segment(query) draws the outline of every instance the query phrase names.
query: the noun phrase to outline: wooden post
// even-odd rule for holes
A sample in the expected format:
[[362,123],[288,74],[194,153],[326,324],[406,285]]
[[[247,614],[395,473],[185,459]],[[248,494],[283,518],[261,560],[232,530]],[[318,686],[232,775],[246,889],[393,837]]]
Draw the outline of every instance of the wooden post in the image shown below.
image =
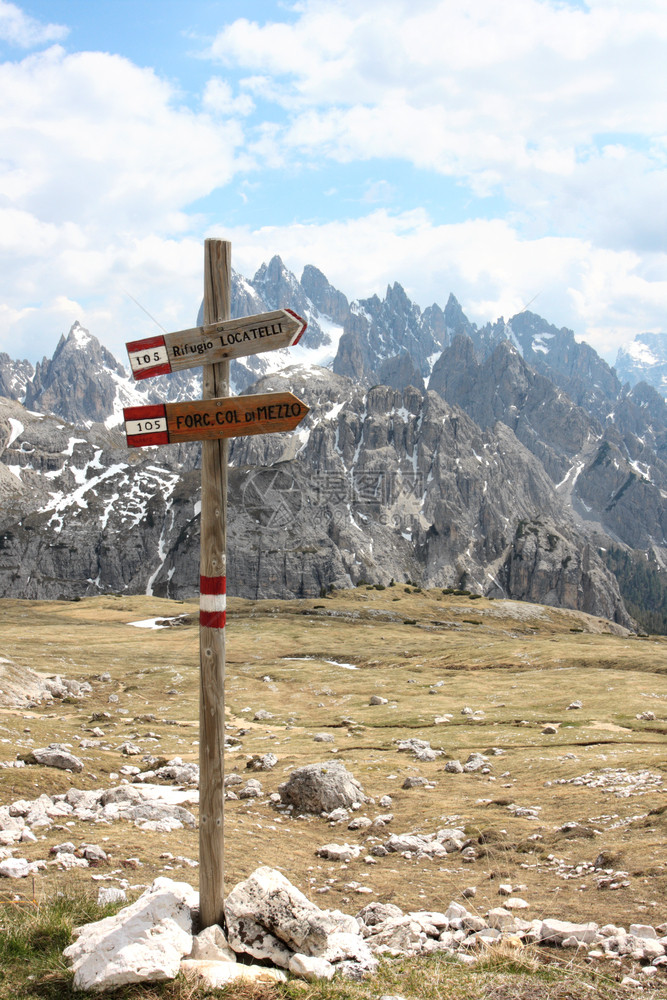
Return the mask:
[[[201,515],[200,524],[200,721],[199,852],[200,916],[201,928],[223,923],[224,879],[224,715],[226,588],[226,520],[228,440],[221,438],[202,441]],[[229,319],[231,308],[231,242],[210,239],[205,241],[204,324],[210,324]],[[203,399],[209,399],[229,396],[229,360],[203,367]]]

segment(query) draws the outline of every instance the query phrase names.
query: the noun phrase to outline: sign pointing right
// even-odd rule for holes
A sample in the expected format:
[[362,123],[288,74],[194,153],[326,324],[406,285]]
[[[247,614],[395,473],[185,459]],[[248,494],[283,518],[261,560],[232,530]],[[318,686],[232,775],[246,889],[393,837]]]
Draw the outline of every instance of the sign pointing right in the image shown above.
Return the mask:
[[289,392],[218,398],[174,403],[137,406],[124,409],[125,428],[128,447],[141,447],[190,441],[242,436],[292,430],[305,418],[310,409],[297,397]]
[[271,312],[202,326],[178,332],[160,335],[126,344],[134,380],[140,380],[181,370],[295,345],[307,327],[307,322],[290,309],[280,309]]

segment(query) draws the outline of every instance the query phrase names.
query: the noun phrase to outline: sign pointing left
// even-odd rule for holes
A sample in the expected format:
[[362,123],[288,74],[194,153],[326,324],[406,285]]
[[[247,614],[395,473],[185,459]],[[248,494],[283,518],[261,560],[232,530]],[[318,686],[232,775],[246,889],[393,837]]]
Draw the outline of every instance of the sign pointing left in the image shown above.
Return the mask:
[[290,392],[219,398],[124,408],[125,429],[128,447],[139,447],[285,431],[293,430],[309,412],[309,407]]
[[279,309],[268,313],[240,318],[152,337],[126,344],[134,380],[140,380],[185,369],[296,345],[307,327],[307,322],[290,309]]

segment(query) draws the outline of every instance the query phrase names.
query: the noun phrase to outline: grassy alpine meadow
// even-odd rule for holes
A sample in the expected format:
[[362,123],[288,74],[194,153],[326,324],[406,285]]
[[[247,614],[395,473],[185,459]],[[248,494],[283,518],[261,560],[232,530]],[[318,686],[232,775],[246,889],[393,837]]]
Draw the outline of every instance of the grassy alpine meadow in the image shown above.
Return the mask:
[[[667,756],[667,637],[634,635],[606,621],[571,611],[398,584],[381,589],[364,585],[317,599],[249,601],[231,598],[228,603],[226,704],[228,735],[237,741],[225,758],[226,772],[261,781],[261,798],[227,800],[225,807],[225,870],[228,889],[263,864],[276,867],[319,906],[354,914],[370,901],[393,902],[406,910],[444,910],[452,900],[481,915],[505,902],[506,886],[526,903],[519,917],[659,926],[667,922]],[[0,806],[79,788],[108,789],[170,759],[198,760],[198,604],[145,597],[108,596],[69,602],[2,601],[2,656],[18,666],[91,683],[92,693],[28,707],[2,707],[0,715]],[[0,846],[1,856],[46,862],[31,878],[0,880],[0,997],[68,997],[75,994],[61,954],[75,926],[113,911],[96,906],[99,886],[123,887],[131,901],[160,874],[197,885],[198,830],[147,832],[127,822],[95,823],[61,817],[36,832],[36,841]],[[619,981],[632,971],[627,963],[588,960],[570,949],[521,948],[490,949],[473,967],[440,957],[385,960],[377,974],[364,982],[261,984],[207,992],[186,980],[118,989],[117,997],[374,998],[395,993],[408,998],[566,998],[627,996]],[[282,813],[268,798],[297,766],[330,760],[345,764],[371,799],[357,816],[393,815],[384,830],[350,829],[321,817]],[[475,850],[435,859],[369,853],[395,833],[432,833],[445,825],[463,828]],[[6,766],[34,749],[58,742],[85,762],[79,774],[38,765]],[[65,841],[100,845],[108,860],[92,867],[63,870],[49,849]],[[330,842],[362,846],[361,856],[346,863],[324,860],[315,851]],[[427,741],[440,754],[424,763],[398,745],[410,737]],[[667,979],[660,969],[656,978],[642,980],[643,996],[667,996]],[[461,774],[444,769],[448,761],[466,762],[471,754],[483,754],[483,767]],[[251,758],[272,752],[278,759],[271,771],[249,771]],[[420,787],[402,788],[409,776],[427,779]],[[156,619],[172,624],[157,629],[135,625]],[[141,752],[123,752],[129,742]]]

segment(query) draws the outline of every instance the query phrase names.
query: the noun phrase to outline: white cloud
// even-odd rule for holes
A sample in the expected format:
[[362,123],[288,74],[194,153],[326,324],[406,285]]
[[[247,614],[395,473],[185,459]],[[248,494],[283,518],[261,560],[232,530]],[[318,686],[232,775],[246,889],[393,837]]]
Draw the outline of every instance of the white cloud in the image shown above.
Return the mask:
[[[596,0],[584,7],[554,0],[478,0],[472,5],[453,0],[368,0],[362,6],[352,0],[305,0],[294,8],[294,23],[254,23],[243,17],[225,27],[210,46],[209,57],[241,71],[263,70],[241,83],[251,94],[275,105],[273,148],[280,142],[320,165],[324,159],[344,163],[390,158],[462,180],[478,197],[501,192],[521,210],[522,219],[547,231],[566,231],[574,211],[580,213],[575,230],[594,240],[614,241],[608,225],[608,202],[616,203],[629,172],[601,148],[617,141],[631,150],[637,141],[642,147],[641,157],[635,157],[632,181],[641,204],[659,196],[667,181],[663,127],[667,112],[667,61],[664,57],[667,34],[664,0],[640,0],[632,4]],[[624,226],[624,239],[637,246],[655,240],[645,227],[656,228],[640,203],[635,221]],[[641,180],[650,174],[650,195]]]
[[197,114],[177,105],[173,90],[151,70],[139,68],[120,56],[92,52],[67,55],[57,46],[22,61],[0,65],[0,146],[3,150],[0,183],[10,185],[15,205],[51,222],[70,221],[105,228],[139,230],[146,226],[171,230],[179,213],[192,201],[229,182],[239,167],[243,133],[237,121],[213,120],[206,114]]
[[0,39],[14,46],[26,49],[61,40],[67,36],[69,32],[65,26],[54,24],[45,24],[31,17],[15,5],[4,0],[0,0]]
[[232,88],[229,82],[219,77],[213,77],[206,83],[202,101],[204,108],[216,114],[245,116],[251,113],[255,107],[254,100],[247,94],[243,94],[237,97],[233,96]]
[[[227,184],[250,158],[243,151],[244,135],[239,121],[206,112],[195,113],[179,104],[175,90],[149,69],[143,69],[118,56],[96,52],[69,54],[55,46],[17,62],[0,64],[0,186],[7,199],[0,207],[0,260],[5,308],[0,315],[0,341],[11,354],[52,353],[54,335],[73,318],[87,324],[119,354],[124,354],[125,331],[143,323],[142,315],[123,295],[123,289],[151,298],[156,312],[182,326],[192,325],[201,291],[200,218],[190,213],[190,203]],[[70,304],[63,310],[63,296]]]

